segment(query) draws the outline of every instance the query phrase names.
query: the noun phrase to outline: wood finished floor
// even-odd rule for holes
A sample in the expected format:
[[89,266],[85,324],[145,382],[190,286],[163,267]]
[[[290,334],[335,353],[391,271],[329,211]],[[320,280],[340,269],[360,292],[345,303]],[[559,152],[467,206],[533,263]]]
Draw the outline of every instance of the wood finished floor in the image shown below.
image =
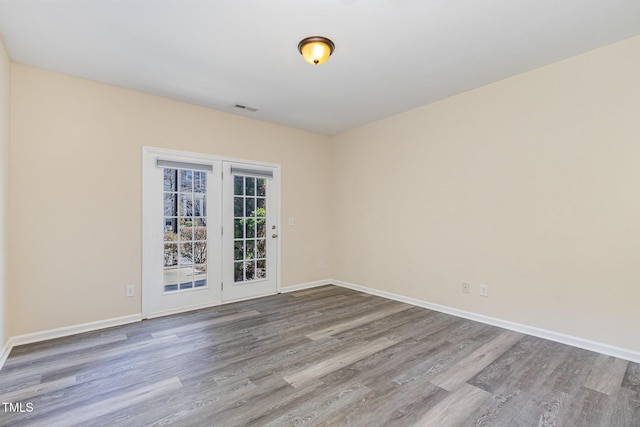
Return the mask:
[[364,426],[605,426],[609,427],[640,426],[640,365],[630,362],[334,286],[325,287],[262,298],[14,348],[0,374],[0,402],[32,403],[32,413],[6,413],[0,405],[0,426],[162,426],[285,426],[289,425]]

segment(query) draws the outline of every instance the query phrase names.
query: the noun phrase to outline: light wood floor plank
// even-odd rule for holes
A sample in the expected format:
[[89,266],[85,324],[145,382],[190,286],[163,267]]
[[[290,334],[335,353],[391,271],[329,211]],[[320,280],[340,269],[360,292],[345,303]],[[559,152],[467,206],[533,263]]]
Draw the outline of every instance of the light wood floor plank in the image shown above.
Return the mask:
[[378,352],[396,344],[397,343],[384,337],[369,343],[365,343],[354,348],[324,360],[305,369],[284,377],[285,381],[297,387],[312,379],[316,379],[320,377],[357,361],[365,357]]
[[640,363],[632,363],[630,362],[627,367],[623,381],[622,387],[640,394]]
[[450,394],[432,409],[421,419],[414,426],[425,427],[435,426],[442,427],[455,427],[459,426],[485,401],[490,398],[491,394],[468,384],[464,384],[454,392]]
[[63,427],[71,425],[81,425],[86,422],[107,413],[120,410],[125,407],[137,405],[143,406],[146,401],[158,395],[171,393],[177,391],[182,385],[179,379],[174,377],[160,382],[141,387],[131,391],[123,393],[113,397],[77,408],[69,408],[63,413],[59,415],[51,417],[45,420],[34,420],[33,427]]
[[35,372],[31,371],[31,375],[15,375],[11,378],[5,375],[4,370],[0,371],[0,393],[10,393],[14,391],[34,385],[40,384],[42,381],[42,374]]
[[449,391],[454,391],[490,364],[522,338],[522,334],[510,331],[505,331],[497,337],[485,344],[463,359],[459,361],[448,369],[430,380],[431,382]]
[[359,384],[354,384],[347,387],[339,387],[333,390],[323,392],[306,401],[291,411],[284,414],[280,417],[264,425],[266,427],[279,427],[285,425],[293,425],[308,424],[315,425],[320,424],[320,420],[331,417],[365,397],[371,390]]
[[598,355],[584,387],[609,395],[616,393],[620,388],[629,362],[614,357],[603,355]]
[[511,426],[516,427],[534,426],[543,427],[565,427],[558,422],[561,416],[567,409],[570,402],[570,396],[565,393],[556,391],[541,393],[532,393],[529,399],[525,402],[522,410],[512,419]]
[[157,338],[172,335],[179,335],[188,332],[196,331],[208,327],[251,317],[259,315],[261,314],[255,310],[250,310],[242,312],[214,318],[209,320],[205,320],[173,328],[167,329],[157,332],[151,334],[153,338]]
[[[468,417],[462,426],[467,427],[491,426],[494,427],[512,427],[514,423],[513,420],[521,413],[523,406],[532,398],[528,394],[519,390],[514,391],[494,393],[491,398],[486,400],[477,410]],[[537,425],[537,422],[532,422],[532,425]]]
[[630,427],[640,427],[640,394],[623,388],[618,391],[614,396],[610,396],[609,403],[605,409],[606,414],[602,417],[602,426]]
[[[57,359],[47,359],[37,365],[39,370],[59,369],[101,362],[113,357],[119,356],[129,353],[134,353],[143,349],[168,343],[170,341],[175,341],[177,336],[173,335],[131,344],[126,340],[123,346],[95,353],[91,352],[75,357],[68,357]],[[30,363],[29,368],[22,370],[9,370],[6,374],[6,379],[11,380],[30,376],[34,374]]]
[[76,377],[74,374],[73,376],[65,377],[52,381],[35,384],[4,394],[0,394],[0,402],[12,402],[26,400],[45,393],[49,393],[69,387],[76,384]]
[[575,394],[575,398],[570,398],[564,411],[557,416],[557,425],[562,426],[566,425],[571,426],[585,426],[602,425],[609,399],[607,395],[584,387],[583,387]]
[[403,427],[415,424],[428,412],[441,401],[446,398],[449,393],[425,380],[421,379],[399,385],[387,382],[384,389],[374,390],[359,401],[354,403],[335,417],[326,419],[326,425],[383,426],[399,426]]
[[126,334],[119,334],[102,337],[93,338],[76,342],[63,346],[55,346],[34,351],[27,354],[18,355],[7,360],[3,369],[9,370],[13,367],[23,364],[27,364],[36,360],[42,360],[53,357],[59,357],[64,354],[68,354],[93,348],[102,347],[111,344],[122,342],[128,339]]
[[557,358],[561,360],[539,388],[543,390],[549,390],[560,391],[570,395],[574,395],[578,393],[587,380],[593,366],[596,361],[597,354],[583,349],[567,346],[562,353],[562,356]]
[[409,309],[411,306],[407,304],[399,304],[399,305],[388,308],[347,321],[334,325],[324,329],[307,334],[306,336],[314,341],[326,338],[330,336],[374,321]]

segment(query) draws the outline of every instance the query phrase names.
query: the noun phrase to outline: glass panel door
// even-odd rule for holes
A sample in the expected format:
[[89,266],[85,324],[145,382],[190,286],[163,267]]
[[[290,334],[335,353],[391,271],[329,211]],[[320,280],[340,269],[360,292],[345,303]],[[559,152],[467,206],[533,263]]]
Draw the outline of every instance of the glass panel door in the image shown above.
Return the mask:
[[222,197],[221,160],[215,161],[205,156],[179,154],[174,158],[163,149],[147,149],[143,154],[143,317],[153,317],[220,304],[222,275],[221,251],[222,239],[220,234],[222,213],[221,205]]
[[163,292],[172,292],[188,290],[207,286],[207,172],[172,168],[163,168],[164,186],[164,283]]
[[223,204],[225,215],[225,229],[231,229],[232,233],[224,233],[223,256],[223,301],[233,300],[277,292],[277,279],[276,262],[278,237],[277,222],[277,187],[273,169],[256,166],[254,171],[249,164],[234,168],[234,164],[225,162],[225,173],[230,179],[225,179],[223,191]]
[[277,166],[230,161],[212,156],[148,147],[143,148],[143,202],[142,305],[143,317],[153,317],[216,305],[223,302],[277,293],[279,277],[277,258],[278,252],[279,170]]
[[267,183],[265,178],[233,175],[234,185],[234,283],[246,282],[254,280],[267,278],[266,251],[266,243],[267,239],[266,230],[266,189]]

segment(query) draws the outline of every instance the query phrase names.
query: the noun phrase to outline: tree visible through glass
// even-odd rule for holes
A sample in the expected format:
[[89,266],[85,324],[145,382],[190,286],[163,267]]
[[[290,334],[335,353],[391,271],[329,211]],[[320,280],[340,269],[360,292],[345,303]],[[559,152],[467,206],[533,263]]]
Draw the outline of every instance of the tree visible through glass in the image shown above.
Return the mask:
[[197,288],[207,286],[207,206],[206,201],[207,173],[200,171],[166,168],[163,170],[164,194],[164,292],[172,292]]
[[266,253],[266,240],[267,236],[266,223],[266,179],[247,176],[234,176],[234,281],[237,283],[267,278]]

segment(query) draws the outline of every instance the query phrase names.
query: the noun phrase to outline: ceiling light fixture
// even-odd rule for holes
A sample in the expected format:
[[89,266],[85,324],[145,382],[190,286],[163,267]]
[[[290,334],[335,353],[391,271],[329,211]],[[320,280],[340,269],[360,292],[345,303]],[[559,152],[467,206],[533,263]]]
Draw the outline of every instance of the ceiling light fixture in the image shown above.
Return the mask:
[[334,43],[326,37],[316,36],[312,36],[304,39],[299,42],[298,47],[299,52],[300,52],[307,63],[314,65],[318,65],[326,62],[335,49]]

